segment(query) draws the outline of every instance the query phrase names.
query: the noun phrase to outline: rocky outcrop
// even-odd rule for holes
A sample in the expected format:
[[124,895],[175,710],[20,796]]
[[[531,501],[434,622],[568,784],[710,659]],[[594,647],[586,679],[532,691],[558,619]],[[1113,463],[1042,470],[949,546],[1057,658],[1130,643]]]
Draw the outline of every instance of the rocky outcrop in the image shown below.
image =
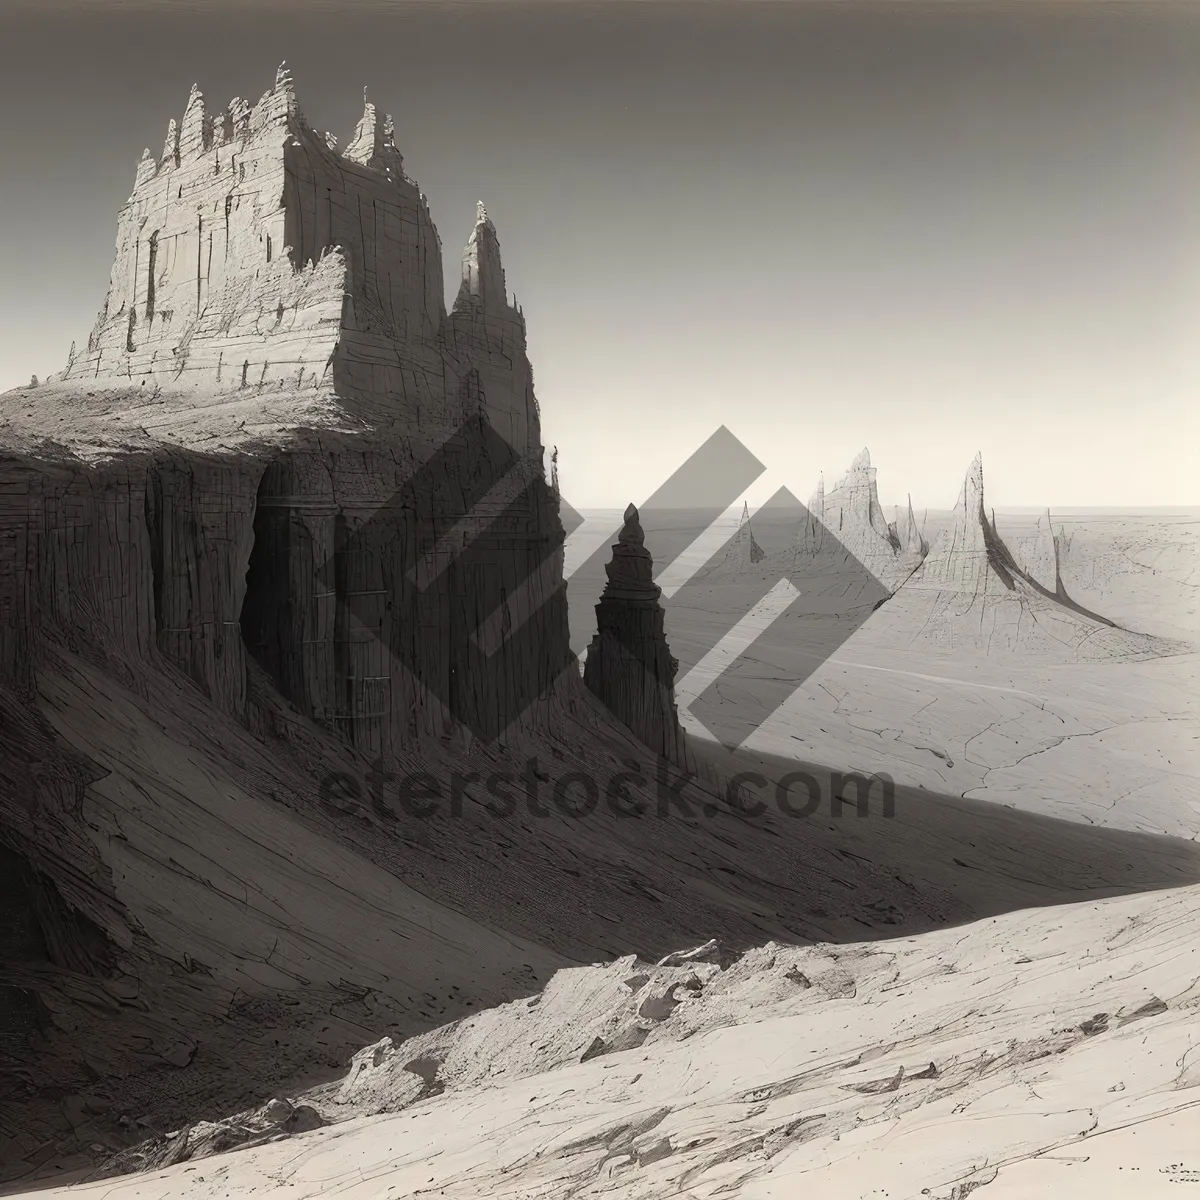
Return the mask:
[[[1200,1073],[1195,1054],[1195,1011],[1200,998],[1192,949],[1200,935],[1200,898],[1195,887],[1144,897],[1108,899],[1056,912],[1032,909],[911,939],[843,946],[764,944],[725,969],[672,974],[633,956],[558,973],[539,999],[507,1006],[404,1044],[385,1038],[360,1053],[344,1082],[310,1093],[309,1103],[336,1119],[375,1115],[281,1148],[258,1147],[200,1169],[109,1183],[110,1200],[136,1200],[149,1194],[220,1200],[257,1197],[284,1173],[298,1195],[435,1190],[458,1200],[497,1196],[668,1196],[683,1186],[696,1195],[772,1193],[786,1175],[804,1173],[815,1196],[843,1197],[885,1192],[960,1200],[997,1184],[1007,1196],[1110,1194],[1116,1169],[1178,1183],[1195,1177],[1186,1160],[1164,1167],[1169,1148],[1189,1145]],[[670,995],[670,1013],[659,1019],[642,1017],[638,1009]],[[970,1137],[948,1134],[946,1120],[970,1113]],[[1141,1183],[1127,1195],[1171,1194]],[[1062,1189],[1064,1171],[1084,1189]]]
[[909,494],[906,510],[902,513],[897,508],[897,519],[895,523],[895,536],[901,554],[917,559],[923,559],[929,548],[922,528],[915,516],[910,495]]
[[584,684],[646,745],[668,760],[682,764],[685,760],[685,737],[679,724],[673,691],[678,663],[671,655],[664,631],[664,614],[660,603],[661,589],[653,581],[653,561],[645,542],[637,508],[631,503],[624,512],[624,524],[606,570],[608,580],[596,609],[597,631],[589,647],[584,670]]
[[[369,103],[346,149],[307,125],[286,69],[260,101],[211,112],[193,87],[182,122],[171,122],[163,155],[144,154],[119,226],[107,297],[88,340],[57,376],[0,397],[0,838],[24,932],[2,957],[0,1011],[13,1015],[2,1068],[21,1084],[4,1088],[0,1174],[49,1169],[87,1151],[85,1127],[123,1138],[115,1114],[139,1110],[156,1068],[182,1072],[162,1117],[171,1121],[197,1102],[268,1082],[362,1040],[344,1018],[344,981],[402,1023],[416,1016],[413,995],[442,989],[435,976],[473,980],[497,999],[519,992],[557,957],[510,940],[462,917],[435,936],[451,949],[412,958],[397,945],[373,949],[343,930],[391,923],[389,894],[436,926],[453,908],[419,899],[384,866],[397,851],[384,840],[364,859],[304,823],[358,821],[379,802],[325,796],[326,776],[344,767],[362,797],[365,764],[386,762],[394,780],[443,746],[546,730],[549,689],[573,661],[568,644],[557,498],[546,478],[522,313],[507,296],[495,224],[481,207],[463,257],[462,288],[447,312],[439,240],[418,186],[404,173],[391,122]],[[296,990],[275,1024],[276,1062],[257,1043],[273,1024],[233,1010]],[[57,1100],[99,1090],[111,1115],[63,1115]]]
[[912,541],[889,524],[879,503],[875,469],[871,464],[869,452],[865,447],[855,458],[847,472],[832,489],[826,489],[823,478],[809,503],[807,516],[797,531],[792,553],[797,568],[809,573],[839,573],[838,561],[844,559],[861,565],[889,592],[894,591],[920,561],[922,540]]
[[968,469],[949,526],[942,531],[922,563],[896,598],[903,602],[889,607],[888,620],[906,620],[912,625],[914,642],[945,650],[975,648],[986,654],[1015,653],[1045,662],[1147,657],[1173,652],[1178,648],[1164,640],[1129,630],[1075,602],[1067,593],[1057,569],[1057,551],[1048,523],[1034,551],[1022,564],[1001,536],[985,505],[982,455],[977,455]]

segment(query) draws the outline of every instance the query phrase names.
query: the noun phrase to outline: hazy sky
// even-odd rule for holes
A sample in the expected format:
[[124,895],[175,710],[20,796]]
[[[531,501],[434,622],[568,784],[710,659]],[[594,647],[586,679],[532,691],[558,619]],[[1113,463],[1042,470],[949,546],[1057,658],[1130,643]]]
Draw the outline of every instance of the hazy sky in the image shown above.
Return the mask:
[[349,137],[363,91],[394,115],[407,169],[426,191],[443,240],[450,297],[478,197],[497,221],[508,279],[525,309],[547,445],[558,444],[564,495],[579,507],[640,501],[721,423],[769,466],[751,504],[783,483],[807,499],[821,470],[835,477],[863,444],[871,448],[885,505],[911,492],[917,506],[948,507],[976,450],[983,450],[990,500],[997,505],[1198,504],[1196,399],[1200,372],[1200,5],[915,3],[581,2],[391,5],[131,3],[1,0],[0,15],[0,211],[5,239],[0,304],[0,388],[60,369],[72,338],[82,343],[104,299],[117,219],[144,145],[158,151],[194,80],[215,107],[237,94],[255,101],[286,57],[310,122]]

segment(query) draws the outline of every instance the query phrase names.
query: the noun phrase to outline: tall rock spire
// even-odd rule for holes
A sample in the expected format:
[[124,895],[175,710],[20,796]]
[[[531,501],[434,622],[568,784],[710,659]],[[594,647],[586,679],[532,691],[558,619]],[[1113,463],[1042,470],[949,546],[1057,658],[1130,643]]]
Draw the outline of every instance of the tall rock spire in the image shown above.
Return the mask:
[[180,136],[179,125],[175,118],[170,118],[161,158],[162,165],[167,167],[178,166],[180,162]]
[[606,569],[607,583],[596,609],[598,630],[589,647],[584,672],[584,684],[645,744],[672,762],[682,765],[685,761],[685,737],[679,724],[674,695],[674,682],[679,663],[671,656],[664,630],[664,615],[660,602],[661,590],[653,581],[653,560],[646,546],[637,508],[631,503],[624,513],[624,524]]
[[462,281],[455,307],[460,307],[473,302],[481,304],[485,310],[496,310],[508,307],[505,280],[496,228],[481,200],[477,204],[476,222],[462,256]]
[[928,551],[928,545],[921,529],[917,523],[909,493],[906,512],[898,523],[898,535],[903,553],[923,557]]
[[194,83],[191,88],[187,104],[179,132],[179,151],[181,158],[197,157],[212,144],[213,123],[207,114],[203,94],[198,85]]
[[342,153],[342,157],[383,173],[398,182],[403,176],[402,157],[394,141],[394,121],[387,113],[381,118],[375,105],[367,99],[367,89],[364,87],[364,110],[351,140]]

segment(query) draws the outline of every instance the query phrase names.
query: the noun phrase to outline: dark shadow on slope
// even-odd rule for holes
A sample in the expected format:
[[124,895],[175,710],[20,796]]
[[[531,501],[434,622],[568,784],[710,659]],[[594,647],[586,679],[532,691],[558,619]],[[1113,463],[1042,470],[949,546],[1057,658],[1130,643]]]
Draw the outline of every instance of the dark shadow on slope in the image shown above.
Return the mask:
[[[806,863],[809,885],[828,894],[835,906],[808,910],[813,924],[803,931],[827,941],[865,940],[910,934],[1027,907],[1071,903],[1200,883],[1200,847],[1188,840],[1088,825],[908,786],[885,787],[860,773],[743,751],[730,753],[713,743],[690,741],[698,772],[716,781],[723,813],[716,825],[771,826]],[[726,783],[740,774],[746,801],[764,803],[767,811],[757,818],[738,811],[738,791]],[[911,897],[910,908],[894,900],[873,903],[872,892],[893,892],[895,884]],[[949,902],[941,914],[927,902],[940,897]],[[848,938],[844,929],[846,916],[857,929]]]

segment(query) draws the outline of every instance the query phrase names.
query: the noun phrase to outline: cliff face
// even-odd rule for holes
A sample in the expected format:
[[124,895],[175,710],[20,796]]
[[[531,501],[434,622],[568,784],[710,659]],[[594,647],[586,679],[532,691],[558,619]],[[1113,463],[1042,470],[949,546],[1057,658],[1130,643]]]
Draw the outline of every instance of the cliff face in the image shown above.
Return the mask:
[[[546,693],[570,663],[557,498],[546,480],[522,314],[508,301],[495,226],[481,206],[463,257],[462,289],[446,312],[439,240],[418,187],[404,173],[390,123],[370,103],[344,152],[308,126],[284,69],[261,101],[210,114],[195,87],[159,158],[146,154],[120,218],[108,295],[87,344],[57,377],[0,397],[0,836],[13,927],[0,970],[0,1012],[10,1015],[0,1068],[7,1080],[0,1167],[16,1176],[71,1159],[59,1098],[99,1086],[116,1112],[142,1105],[149,1070],[187,1070],[178,1103],[250,1087],[361,1043],[379,1019],[418,1024],[434,1011],[518,993],[563,959],[424,899],[381,865],[396,848],[372,832],[365,861],[310,825],[362,821],[380,805],[363,780],[367,762],[387,760],[392,778],[454,746],[546,731]],[[238,997],[296,990],[282,1022],[237,1016]],[[342,768],[358,793],[330,808],[323,781]],[[414,913],[443,948],[406,954]],[[270,1029],[281,1059],[237,1055]],[[373,995],[373,1015],[331,1010]],[[200,1043],[208,1064],[189,1070]]]
[[[368,103],[351,143],[340,153],[304,119],[285,69],[253,109],[238,99],[213,116],[194,87],[181,123],[171,122],[162,158],[142,157],[133,194],[121,212],[109,293],[84,353],[74,354],[62,375],[40,388],[15,432],[34,448],[47,432],[83,459],[144,449],[142,466],[106,466],[86,474],[87,505],[113,503],[136,526],[118,547],[93,535],[111,524],[108,514],[88,516],[86,546],[95,570],[83,586],[109,586],[115,548],[143,602],[101,623],[122,646],[154,643],[230,713],[244,710],[246,646],[297,709],[376,751],[395,749],[418,726],[445,724],[429,693],[445,701],[465,665],[434,637],[406,655],[412,615],[378,600],[447,530],[509,474],[521,482],[494,516],[492,552],[441,574],[434,592],[420,597],[424,628],[446,628],[452,607],[466,630],[481,624],[518,592],[540,638],[530,676],[541,684],[567,664],[561,578],[552,570],[562,527],[541,471],[542,446],[521,313],[508,303],[496,229],[482,206],[463,256],[462,285],[452,312],[444,310],[440,244],[422,194],[404,172],[390,121]],[[477,714],[493,733],[521,713],[532,686],[509,651],[493,713]],[[442,475],[458,481],[436,500],[413,501],[413,474],[436,455]],[[36,487],[25,515],[13,513],[14,540],[46,511]],[[97,474],[119,495],[108,501],[94,496]]]

